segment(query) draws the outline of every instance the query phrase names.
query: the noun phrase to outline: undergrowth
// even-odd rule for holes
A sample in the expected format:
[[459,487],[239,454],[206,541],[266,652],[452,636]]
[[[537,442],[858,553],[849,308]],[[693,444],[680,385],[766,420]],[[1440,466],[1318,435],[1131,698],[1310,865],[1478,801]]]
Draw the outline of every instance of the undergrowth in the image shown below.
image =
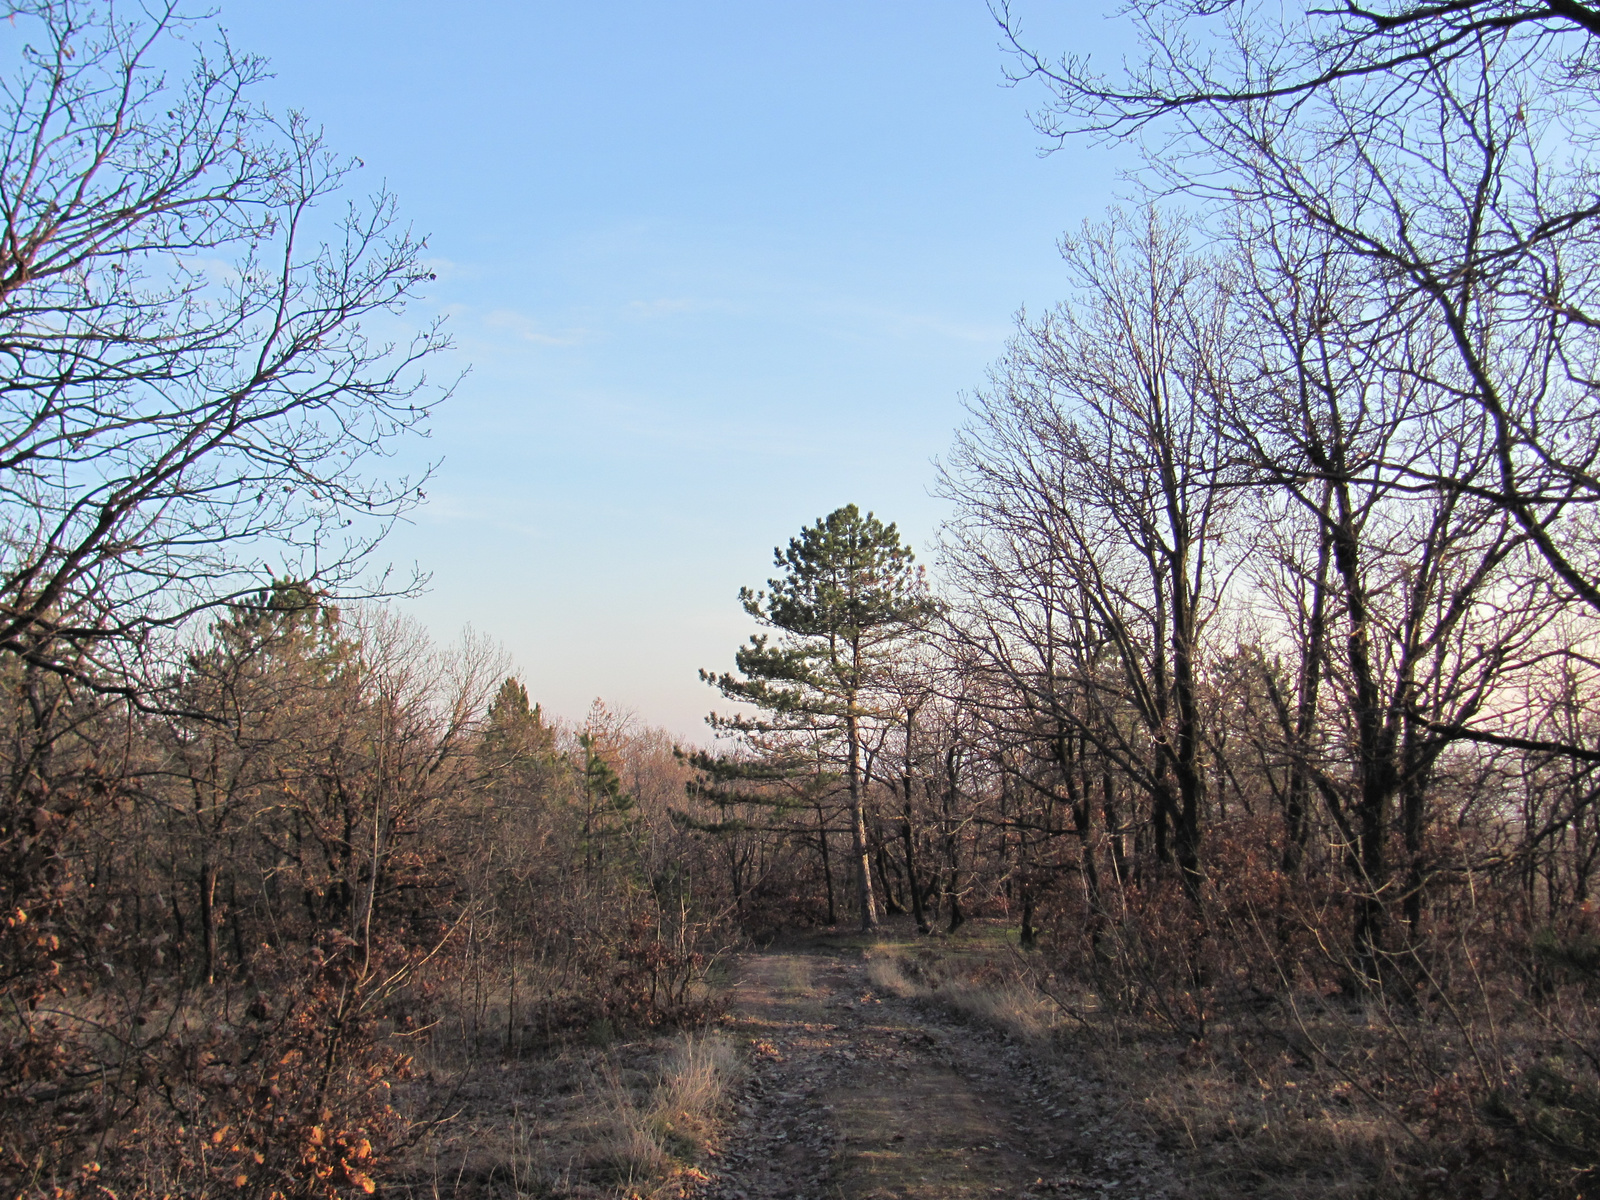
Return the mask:
[[1591,1181],[1600,1124],[1600,1094],[1583,1082],[1576,1063],[1548,1053],[1548,1018],[1527,1012],[1499,1022],[1493,1035],[1504,1062],[1536,1064],[1501,1091],[1485,1090],[1483,1030],[1413,1006],[1292,991],[1270,1000],[1209,1007],[1202,1034],[1173,1022],[1173,1005],[1118,1006],[1081,979],[1051,968],[1049,954],[1025,953],[992,941],[986,946],[886,942],[865,952],[867,977],[875,991],[929,1005],[962,1022],[984,1025],[1042,1055],[1073,1079],[1075,1089],[1114,1097],[1113,1109],[1158,1147],[1183,1159],[1190,1200],[1229,1200],[1243,1194],[1287,1200],[1413,1200],[1436,1197],[1582,1196]]

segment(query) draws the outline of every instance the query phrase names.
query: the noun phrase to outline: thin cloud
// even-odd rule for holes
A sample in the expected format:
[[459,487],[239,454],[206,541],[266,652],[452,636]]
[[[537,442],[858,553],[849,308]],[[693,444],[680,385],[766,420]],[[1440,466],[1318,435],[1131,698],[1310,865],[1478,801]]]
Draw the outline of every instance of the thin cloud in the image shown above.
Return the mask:
[[527,539],[539,539],[548,533],[542,524],[518,520],[508,515],[505,499],[463,495],[441,489],[430,493],[426,503],[409,518],[413,523],[441,525],[464,523],[479,527],[486,527]]
[[687,298],[669,299],[665,297],[649,301],[635,300],[628,303],[625,310],[630,316],[640,317],[649,319],[709,310],[715,306],[705,302]]
[[903,338],[931,335],[941,339],[976,344],[1003,343],[1013,330],[1010,325],[970,323],[950,320],[934,314],[911,312],[886,307],[851,303],[828,306],[834,315],[858,323],[860,327],[852,332]]
[[509,334],[518,340],[540,345],[561,347],[577,345],[592,338],[590,331],[582,329],[572,329],[555,332],[548,331],[535,319],[513,309],[501,308],[487,312],[481,319],[481,324],[490,330]]

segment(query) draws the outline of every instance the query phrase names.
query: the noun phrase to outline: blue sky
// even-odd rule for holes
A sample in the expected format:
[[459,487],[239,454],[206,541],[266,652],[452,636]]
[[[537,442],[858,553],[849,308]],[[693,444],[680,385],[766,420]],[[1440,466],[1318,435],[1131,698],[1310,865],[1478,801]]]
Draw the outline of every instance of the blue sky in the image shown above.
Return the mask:
[[[998,37],[981,0],[823,0],[424,4],[403,0],[223,0],[218,19],[238,46],[271,58],[276,76],[260,97],[277,110],[297,108],[325,129],[330,145],[364,160],[361,186],[389,185],[415,229],[427,232],[440,279],[416,318],[445,311],[458,348],[437,373],[472,369],[411,459],[443,458],[426,507],[385,545],[384,558],[432,573],[431,591],[404,605],[446,641],[467,623],[507,645],[532,695],[558,714],[579,719],[595,696],[691,739],[716,699],[695,672],[730,667],[734,649],[752,631],[735,595],[770,576],[772,548],[824,513],[851,501],[897,523],[920,552],[934,539],[943,507],[929,495],[933,466],[1022,306],[1038,310],[1063,296],[1056,238],[1104,210],[1119,188],[1113,154],[1084,146],[1041,159],[1025,113],[1038,94],[1004,87]],[[1028,16],[1042,45],[1111,51],[1118,31],[1091,4],[1039,5]]]

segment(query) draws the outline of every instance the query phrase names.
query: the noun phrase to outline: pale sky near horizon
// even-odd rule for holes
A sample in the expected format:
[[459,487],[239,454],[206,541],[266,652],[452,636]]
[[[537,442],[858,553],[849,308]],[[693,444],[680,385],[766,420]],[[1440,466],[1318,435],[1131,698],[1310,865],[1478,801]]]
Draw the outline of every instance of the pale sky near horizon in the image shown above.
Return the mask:
[[[435,374],[472,367],[452,400],[436,411],[432,440],[404,457],[443,459],[425,507],[384,546],[382,558],[431,573],[430,592],[403,605],[448,642],[466,623],[507,646],[533,699],[577,720],[595,697],[690,740],[706,740],[703,715],[719,701],[696,669],[726,670],[752,628],[735,596],[772,575],[772,549],[826,512],[851,501],[895,523],[929,565],[942,507],[929,491],[969,393],[1002,349],[1017,309],[1039,310],[1064,296],[1056,239],[1104,211],[1119,189],[1114,155],[1082,145],[1042,159],[1025,114],[1039,93],[1002,87],[1005,59],[983,0],[819,0],[553,3],[468,0],[443,7],[404,0],[222,0],[217,19],[238,47],[270,58],[276,76],[260,97],[275,109],[300,108],[336,149],[363,159],[362,188],[387,182],[414,228],[427,234],[440,278],[416,318],[443,310],[458,348]],[[1039,3],[1024,8],[1043,46],[1107,51],[1118,39],[1096,3]]]

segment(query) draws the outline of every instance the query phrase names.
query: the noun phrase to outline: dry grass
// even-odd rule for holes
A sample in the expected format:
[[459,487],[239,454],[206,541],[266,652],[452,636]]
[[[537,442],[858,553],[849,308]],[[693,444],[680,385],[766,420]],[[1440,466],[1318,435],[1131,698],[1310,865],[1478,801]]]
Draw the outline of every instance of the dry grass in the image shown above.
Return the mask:
[[408,1106],[447,1117],[422,1139],[390,1192],[417,1200],[441,1197],[517,1200],[560,1196],[601,1200],[623,1194],[632,1196],[675,1195],[697,1177],[695,1163],[713,1145],[724,1098],[740,1067],[739,1055],[724,1036],[710,1031],[599,1046],[573,1041],[526,1059],[464,1067],[432,1060],[403,1097]]
[[[1328,1005],[1296,1013],[1274,1010],[1232,1023],[1212,1022],[1204,1042],[1194,1043],[1158,1020],[1111,1013],[1090,993],[1052,996],[1058,981],[1036,982],[1033,961],[1001,946],[936,948],[887,943],[866,951],[866,974],[874,991],[931,1005],[1037,1048],[1101,1105],[1122,1112],[1152,1141],[1184,1159],[1189,1181],[1186,1200],[1230,1200],[1243,1193],[1286,1200],[1343,1200],[1348,1197],[1437,1196],[1441,1172],[1427,1167],[1412,1123],[1383,1097],[1367,1093],[1336,1062],[1367,1062],[1384,1052],[1395,1033],[1379,1015]],[[1417,1027],[1407,1032],[1413,1043],[1431,1034]]]
[[874,989],[896,997],[937,1003],[964,1019],[982,1024],[1023,1042],[1049,1042],[1062,1019],[1057,1005],[1014,970],[998,978],[992,968],[976,978],[970,971],[970,956],[935,956],[925,952],[913,959],[902,946],[882,945],[866,953],[866,974]]
[[728,1086],[739,1070],[739,1059],[732,1045],[721,1034],[683,1034],[676,1038],[661,1059],[654,1078],[631,1079],[613,1068],[602,1076],[604,1087],[598,1101],[602,1114],[591,1151],[591,1160],[618,1183],[634,1186],[656,1180],[677,1168],[687,1166],[711,1145],[716,1131],[716,1119]]
[[1022,983],[996,986],[979,984],[967,985],[956,983],[943,989],[941,998],[948,1007],[972,1020],[988,1025],[1021,1041],[1042,1042],[1049,1040],[1057,1026],[1058,1018],[1049,1000]]
[[866,952],[866,977],[872,988],[878,992],[904,999],[917,996],[919,988],[905,977],[899,947],[888,946]]
[[1186,1159],[1194,1200],[1229,1200],[1244,1192],[1261,1197],[1302,1200],[1420,1194],[1396,1174],[1409,1134],[1393,1114],[1349,1086],[1284,1050],[1281,1039],[1269,1046],[1240,1032],[1221,1029],[1200,1046],[1160,1030],[1125,1026],[1120,1044],[1096,1035],[1094,1028],[1064,1032],[1063,1049],[1117,1093],[1137,1098],[1130,1109],[1150,1136]]

